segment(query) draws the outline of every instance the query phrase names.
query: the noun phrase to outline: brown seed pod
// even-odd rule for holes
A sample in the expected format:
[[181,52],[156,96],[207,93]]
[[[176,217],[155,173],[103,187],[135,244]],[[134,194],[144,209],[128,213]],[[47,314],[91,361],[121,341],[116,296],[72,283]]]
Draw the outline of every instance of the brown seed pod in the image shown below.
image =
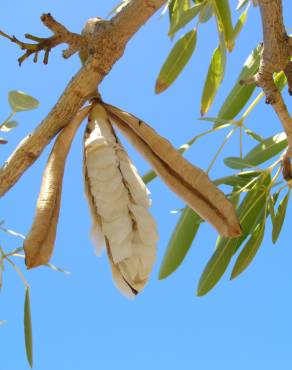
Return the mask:
[[43,174],[41,188],[37,202],[35,217],[31,228],[24,242],[25,260],[27,268],[31,268],[46,264],[50,259],[53,252],[59,215],[62,188],[62,184],[66,159],[73,139],[78,128],[90,111],[90,107],[88,106],[77,113],[73,119],[59,134],[52,149]]
[[144,122],[134,116],[111,105],[103,103],[111,120],[130,141],[151,165],[159,177],[180,197],[195,211],[204,219],[215,227],[219,234],[225,237],[237,237],[241,234],[241,230],[234,206],[225,196],[213,183],[203,171],[186,160],[178,151],[174,149],[170,142],[159,135],[149,126]]

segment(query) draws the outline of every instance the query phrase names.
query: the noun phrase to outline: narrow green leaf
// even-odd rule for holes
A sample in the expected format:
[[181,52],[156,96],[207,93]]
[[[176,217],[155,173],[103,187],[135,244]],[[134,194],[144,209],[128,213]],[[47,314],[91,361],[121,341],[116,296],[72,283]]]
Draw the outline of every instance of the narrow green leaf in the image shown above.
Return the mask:
[[226,125],[226,128],[229,124],[229,126],[235,122],[232,120],[226,120],[221,118],[215,117],[200,117],[199,120],[204,121],[213,122],[217,125],[214,125],[214,129],[216,126],[216,128],[220,126]]
[[180,12],[179,13],[177,17],[175,17],[175,21],[171,22],[171,24],[169,32],[169,36],[171,36],[171,37],[178,31],[186,25],[196,17],[199,13],[202,7],[202,4],[198,4],[186,9],[184,9]]
[[253,166],[247,161],[246,160],[239,157],[228,157],[224,159],[224,164],[230,168],[235,169],[241,169],[251,167]]
[[204,23],[208,22],[211,18],[213,14],[213,7],[211,3],[207,1],[201,9],[199,16],[199,21],[200,23]]
[[233,40],[237,40],[236,39],[239,35],[247,19],[248,9],[247,7],[246,9],[240,16],[234,28],[233,33]]
[[237,238],[226,238],[220,237],[218,238],[215,251],[204,270],[199,282],[198,290],[197,294],[200,296],[209,292],[218,282],[226,270],[232,257],[244,241],[255,229],[259,222],[260,217],[262,217],[263,211],[265,209],[268,193],[268,186],[270,185],[271,179],[270,175],[266,173],[263,173],[260,180],[257,183],[247,194],[239,206],[237,212],[242,229],[242,236]]
[[239,0],[238,3],[236,10],[239,10],[245,6],[249,1],[250,0]]
[[235,278],[243,272],[249,265],[252,261],[256,254],[262,242],[264,237],[265,227],[265,215],[263,215],[263,219],[261,223],[257,225],[251,236],[247,242],[239,255],[237,259],[234,267],[231,274],[231,279]]
[[234,186],[232,192],[229,197],[230,202],[231,201],[235,208],[238,207],[239,201],[240,201],[240,197],[241,195],[239,189],[240,191],[240,188],[236,186]]
[[164,279],[172,273],[177,269],[184,259],[191,246],[199,228],[200,224],[203,220],[190,208],[186,206],[182,213],[168,244],[167,250],[164,256],[160,269],[159,275],[159,279]]
[[149,170],[147,173],[146,172],[142,178],[143,182],[146,184],[147,184],[153,180],[157,177],[157,175],[153,170]]
[[251,96],[256,86],[254,85],[240,85],[240,80],[245,80],[251,77],[258,71],[260,60],[260,56],[263,48],[261,44],[255,48],[245,62],[242,70],[233,88],[227,97],[219,112],[218,117],[221,118],[230,120],[235,118],[237,114],[241,111]]
[[273,227],[274,227],[275,221],[275,214],[274,201],[272,196],[270,196],[268,202],[268,211],[271,217]]
[[278,207],[278,209],[275,216],[273,224],[272,236],[272,240],[275,245],[276,242],[281,232],[282,228],[285,218],[287,207],[289,199],[290,191],[288,191],[288,192],[284,198],[283,198]]
[[229,0],[214,0],[213,3],[215,12],[219,26],[220,31],[223,32],[227,50],[232,51],[234,45],[233,36],[233,28],[231,14],[231,10],[229,4]]
[[282,72],[276,74],[276,76],[274,78],[275,83],[279,90],[282,90],[287,83],[287,79],[285,74],[282,70]]
[[219,87],[223,79],[225,68],[225,56],[223,55],[224,51],[223,51],[222,47],[218,46],[215,50],[212,56],[208,72],[204,86],[203,92],[201,100],[201,112],[200,112],[202,116],[206,114],[211,106],[213,102]]
[[16,91],[14,90],[9,92],[8,96],[8,100],[11,107],[14,112],[24,111],[36,109],[39,105],[39,104],[38,100],[37,100],[31,96],[21,91]]
[[[234,175],[228,176],[220,178],[214,181],[215,185],[219,185],[222,184],[240,188],[244,187],[253,180],[257,178],[261,175],[262,171],[244,171]],[[255,186],[255,182],[254,181],[251,186]]]
[[287,144],[286,133],[282,132],[268,138],[264,140],[259,144],[252,149],[243,159],[247,162],[255,166],[263,163],[272,158],[278,154],[286,148]]
[[189,0],[171,0],[169,3],[168,7],[169,11],[170,27],[170,28],[173,27],[173,24],[176,24],[178,21],[182,12],[190,8],[190,5]]
[[115,14],[119,13],[124,6],[128,4],[130,0],[124,0],[121,2],[116,6],[108,13],[107,18]]
[[13,120],[14,121],[9,121],[5,124],[0,126],[0,131],[4,132],[8,132],[12,130],[14,128],[18,126],[18,123],[17,122]]
[[70,272],[63,269],[50,263],[46,263],[48,264],[44,265],[51,269],[55,271],[61,272],[62,273],[66,275],[69,275],[70,273]]
[[268,186],[269,188],[271,181],[271,177],[269,173],[263,172],[261,176],[251,190],[249,190],[247,194],[242,201],[237,211],[239,218],[243,234],[240,238],[244,238],[252,233],[255,227],[258,223],[258,220],[262,213],[263,209],[265,209],[269,193]]
[[193,53],[195,49],[197,37],[197,31],[198,30],[194,29],[183,36],[177,41],[170,53],[161,70],[157,79],[155,89],[156,93],[160,93],[167,89],[176,79],[179,75],[189,60]]
[[214,253],[205,268],[202,274],[198,285],[197,294],[198,296],[202,296],[206,294],[215,286],[222,276],[226,270],[233,255],[237,244],[237,238],[229,239],[220,237],[220,240]]
[[255,132],[251,130],[246,128],[245,130],[244,128],[245,133],[255,140],[261,143],[263,143],[265,139],[260,135],[256,134]]
[[31,368],[33,367],[33,353],[32,332],[31,313],[30,306],[30,302],[29,287],[27,287],[26,290],[25,294],[24,313],[24,326],[25,342],[27,359]]
[[1,230],[6,233],[13,236],[20,238],[23,240],[25,239],[25,236],[22,234],[9,229],[7,229],[3,227],[0,224],[0,230]]

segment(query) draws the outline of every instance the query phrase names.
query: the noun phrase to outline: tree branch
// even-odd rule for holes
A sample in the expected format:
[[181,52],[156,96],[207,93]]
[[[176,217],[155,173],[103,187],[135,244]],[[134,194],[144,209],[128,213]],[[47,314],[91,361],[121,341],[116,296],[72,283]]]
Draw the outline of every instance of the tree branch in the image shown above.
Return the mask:
[[88,53],[89,57],[84,67],[78,72],[67,86],[63,94],[48,115],[37,128],[22,141],[0,170],[0,196],[2,196],[16,183],[24,172],[32,165],[55,135],[73,118],[84,103],[92,94],[103,79],[109,72],[114,64],[123,54],[126,44],[129,40],[139,29],[163,4],[167,0],[131,0],[111,21],[96,22],[90,43],[88,46]]
[[288,82],[288,91],[292,95],[292,63],[289,61],[292,54],[292,41],[288,36],[284,24],[283,17],[282,0],[258,0],[261,14],[263,32],[264,46],[259,71],[253,78],[245,82],[249,84],[254,83],[262,88],[266,96],[266,103],[271,104],[280,120],[287,135],[288,146],[288,150],[286,154],[288,158],[292,156],[292,119],[288,111],[281,94],[274,82],[273,75],[276,72],[284,71]]

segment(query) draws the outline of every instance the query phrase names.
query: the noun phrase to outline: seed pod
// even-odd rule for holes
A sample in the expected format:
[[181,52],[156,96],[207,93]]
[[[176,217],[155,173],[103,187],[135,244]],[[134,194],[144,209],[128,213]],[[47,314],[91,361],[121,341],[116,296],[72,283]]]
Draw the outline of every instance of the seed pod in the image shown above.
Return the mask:
[[150,203],[148,190],[118,139],[111,125],[106,112],[101,104],[97,104],[91,111],[85,134],[84,145],[84,168],[85,190],[91,212],[93,223],[91,237],[99,254],[104,240],[112,270],[113,278],[118,288],[126,295],[131,297],[138,293],[146,284],[155,260],[157,236],[156,224],[148,210]]
[[55,241],[61,199],[62,183],[66,158],[76,131],[84,119],[89,114],[90,107],[84,107],[73,119],[59,134],[51,152],[43,175],[40,193],[37,201],[36,214],[31,228],[24,242],[25,260],[27,268],[36,267],[48,263],[52,255]]
[[173,147],[170,142],[160,136],[149,126],[144,122],[130,114],[108,104],[103,104],[111,120],[130,141],[152,166],[161,179],[196,212],[204,219],[215,227],[220,234],[225,237],[236,237],[241,234],[241,230],[234,206],[225,196],[213,183],[203,171],[189,162],[177,151]]

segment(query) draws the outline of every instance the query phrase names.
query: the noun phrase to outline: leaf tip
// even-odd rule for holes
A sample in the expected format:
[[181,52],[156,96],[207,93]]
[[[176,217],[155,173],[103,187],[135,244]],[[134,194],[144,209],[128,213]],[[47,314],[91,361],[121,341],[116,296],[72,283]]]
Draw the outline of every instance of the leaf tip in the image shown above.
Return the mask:
[[155,93],[158,94],[159,94],[167,89],[168,85],[165,83],[158,80],[157,81],[155,87]]

